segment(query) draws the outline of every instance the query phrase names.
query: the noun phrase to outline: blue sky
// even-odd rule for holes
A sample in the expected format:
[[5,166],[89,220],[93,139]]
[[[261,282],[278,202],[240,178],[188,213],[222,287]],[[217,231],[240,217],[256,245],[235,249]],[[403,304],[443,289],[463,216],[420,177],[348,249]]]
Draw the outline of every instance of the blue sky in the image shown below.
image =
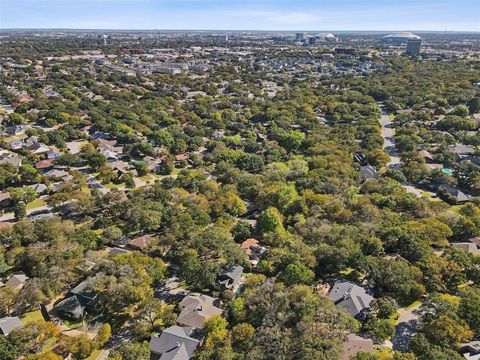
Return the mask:
[[455,31],[480,31],[480,0],[289,0],[100,0],[0,0],[0,28],[58,28],[145,29],[278,30],[424,30]]

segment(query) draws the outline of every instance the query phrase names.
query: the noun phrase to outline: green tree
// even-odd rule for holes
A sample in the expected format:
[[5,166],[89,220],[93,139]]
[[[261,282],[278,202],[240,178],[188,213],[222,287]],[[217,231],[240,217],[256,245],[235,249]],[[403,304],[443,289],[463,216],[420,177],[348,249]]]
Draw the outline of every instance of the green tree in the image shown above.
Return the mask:
[[255,332],[255,328],[251,325],[247,323],[242,323],[233,327],[231,333],[232,344],[235,349],[241,351],[245,351],[251,346]]
[[101,348],[106,345],[106,344],[110,338],[112,333],[110,324],[106,323],[102,325],[102,326],[98,331],[95,337],[94,341],[97,348]]
[[173,324],[175,320],[175,315],[173,311],[173,306],[167,304],[163,301],[159,299],[155,298],[149,298],[139,305],[139,309],[137,312],[136,317],[141,321],[146,321],[149,325],[151,329],[158,329],[169,326]]
[[290,264],[280,273],[278,277],[279,281],[284,282],[287,286],[291,286],[297,284],[309,284],[313,281],[315,274],[313,271],[303,264],[299,262],[294,263]]
[[35,168],[30,164],[22,164],[19,169],[19,175],[20,177],[22,182],[27,183],[35,183],[41,180],[41,176]]
[[4,335],[0,335],[0,359],[5,360],[15,360],[19,357],[20,353],[19,349],[7,339]]
[[257,222],[257,227],[258,231],[262,234],[271,233],[283,233],[285,230],[283,226],[281,214],[279,212],[276,208],[268,208],[262,212]]
[[122,179],[124,182],[126,187],[131,189],[135,188],[136,184],[135,183],[134,177],[132,174],[128,173],[123,175]]
[[119,346],[111,351],[109,357],[110,360],[150,360],[150,352],[149,347],[147,342],[139,343],[141,342],[133,342],[124,342]]
[[459,317],[465,321],[473,331],[477,333],[480,332],[480,291],[477,289],[472,289],[464,292],[460,301],[458,312]]
[[387,319],[378,319],[370,318],[364,325],[364,329],[381,342],[392,338],[395,333],[395,322],[391,320]]
[[29,354],[26,358],[26,360],[62,360],[63,358],[52,351],[48,351],[40,354],[30,355]]

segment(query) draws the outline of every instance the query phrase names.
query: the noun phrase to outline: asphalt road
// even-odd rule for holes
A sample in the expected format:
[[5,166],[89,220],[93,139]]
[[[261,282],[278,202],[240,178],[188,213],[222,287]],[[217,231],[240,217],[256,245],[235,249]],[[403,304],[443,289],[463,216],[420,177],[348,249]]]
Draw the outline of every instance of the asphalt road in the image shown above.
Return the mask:
[[[384,140],[383,149],[390,155],[390,160],[386,165],[391,169],[395,169],[399,170],[401,166],[401,160],[397,151],[394,137],[395,131],[391,120],[381,104],[379,105],[382,115],[380,119],[381,131],[381,135]],[[412,184],[408,182],[405,182],[401,184],[407,191],[407,192],[415,195],[419,197],[423,197],[424,193],[428,193],[432,197],[436,197],[435,193],[423,190],[416,187]]]
[[381,136],[383,137],[384,141],[383,147],[385,151],[389,154],[390,160],[387,164],[390,168],[397,169],[400,167],[401,160],[397,153],[394,139],[395,131],[392,124],[392,120],[389,118],[388,114],[384,113],[382,107],[380,107],[382,111],[382,115],[380,119],[380,123],[382,127],[381,132]]
[[[46,211],[50,211],[51,209],[49,206],[45,205],[39,207],[27,210],[27,216],[29,216],[33,213]],[[13,213],[8,213],[1,216],[0,217],[0,222],[12,222],[14,219],[14,213],[12,212]]]

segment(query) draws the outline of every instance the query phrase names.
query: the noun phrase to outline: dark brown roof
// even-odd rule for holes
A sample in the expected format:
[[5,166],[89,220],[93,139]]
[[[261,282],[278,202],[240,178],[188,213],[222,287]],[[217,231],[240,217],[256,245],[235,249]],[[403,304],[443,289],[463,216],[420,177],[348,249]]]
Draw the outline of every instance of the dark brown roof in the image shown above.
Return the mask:
[[142,250],[143,250],[147,248],[151,245],[154,238],[152,235],[144,235],[133,239],[128,242],[128,246],[135,249]]

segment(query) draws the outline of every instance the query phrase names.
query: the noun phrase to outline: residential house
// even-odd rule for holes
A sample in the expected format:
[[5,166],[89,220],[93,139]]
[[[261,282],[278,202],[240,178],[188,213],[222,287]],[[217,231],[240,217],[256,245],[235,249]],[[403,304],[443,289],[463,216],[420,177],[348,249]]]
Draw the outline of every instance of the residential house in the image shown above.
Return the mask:
[[117,141],[116,139],[110,140],[108,140],[101,138],[96,139],[96,140],[99,146],[101,145],[106,146],[114,147],[117,143]]
[[452,246],[458,249],[464,250],[465,251],[473,255],[478,256],[480,255],[480,250],[477,245],[476,243],[470,242],[459,242],[457,243],[451,243]]
[[175,166],[181,166],[184,162],[188,161],[189,157],[189,154],[184,153],[182,154],[175,155]]
[[476,340],[477,341],[472,341],[461,346],[459,351],[464,358],[468,360],[480,360],[480,341]]
[[213,138],[218,139],[223,139],[225,136],[225,131],[216,130],[212,133],[213,137]]
[[11,205],[12,204],[12,200],[9,192],[0,192],[0,208],[5,208]]
[[134,171],[130,170],[129,171],[130,167],[128,162],[117,160],[119,161],[115,161],[107,163],[107,166],[111,168],[110,169],[116,173],[118,177],[120,177],[125,174],[129,173]]
[[72,141],[66,143],[66,146],[70,154],[76,154],[80,153],[82,146],[86,144],[85,143],[84,141]]
[[454,153],[454,158],[456,162],[469,161],[477,165],[480,165],[480,156],[479,158],[476,154],[475,156],[475,150],[473,147],[461,144],[454,144],[456,145],[452,145],[448,148]]
[[49,159],[55,159],[60,157],[61,156],[61,152],[55,147],[51,147],[49,151],[48,151],[46,156],[48,160]]
[[11,152],[2,152],[0,155],[0,165],[4,165],[9,164],[17,168],[21,165],[22,161],[22,156],[19,155]]
[[25,132],[31,128],[31,126],[29,125],[13,125],[15,126],[8,127],[6,128],[6,132],[8,135],[12,135],[16,136],[21,134]]
[[29,279],[29,277],[22,272],[18,272],[13,274],[5,284],[6,287],[9,287],[15,290],[20,290],[25,284]]
[[55,305],[53,309],[59,317],[75,321],[81,320],[85,313],[85,306],[82,304],[77,296],[71,296],[62,300]]
[[110,257],[117,255],[129,254],[133,251],[126,249],[118,247],[114,247],[110,249],[108,255]]
[[[9,229],[13,227],[13,225],[11,223],[7,222],[0,222],[0,230],[5,229]],[[0,281],[0,287],[6,286],[5,285],[5,284]]]
[[149,345],[151,355],[150,360],[187,360],[191,359],[194,352],[201,343],[203,339],[202,333],[198,330],[192,327],[182,327],[175,325],[163,330],[161,334],[156,335],[151,338]]
[[18,317],[3,317],[5,318],[0,318],[0,334],[3,334],[4,336],[8,336],[11,331],[15,329],[23,327],[23,323],[21,321]]
[[40,195],[46,192],[48,189],[47,185],[46,185],[42,183],[38,183],[38,184],[29,185],[28,187],[32,188],[36,193]]
[[13,150],[19,150],[23,148],[23,141],[21,140],[15,140],[11,142],[10,143],[10,148]]
[[37,155],[44,155],[48,153],[51,149],[46,145],[41,143],[37,143],[28,149],[34,154]]
[[267,251],[266,247],[260,245],[259,241],[253,238],[250,238],[246,240],[241,244],[241,247],[245,252],[249,258],[250,259],[250,263],[255,266],[257,265],[262,255]]
[[70,291],[70,295],[71,294],[77,297],[81,304],[85,306],[88,311],[95,309],[98,302],[99,293],[92,289],[92,278],[90,277],[80,283]]
[[478,237],[476,237],[468,239],[469,242],[474,243],[479,247],[480,247],[480,236]]
[[435,163],[434,155],[432,154],[428,151],[424,149],[420,151],[419,150],[419,155],[423,158],[424,158],[427,164],[430,164]]
[[81,319],[86,312],[95,310],[97,306],[100,294],[92,289],[92,278],[89,277],[70,290],[69,294],[70,296],[64,299],[55,305],[54,310],[61,316],[69,319],[76,320]]
[[359,171],[362,176],[362,178],[366,180],[371,179],[377,179],[380,175],[375,166],[367,165],[363,165],[365,166],[361,166]]
[[144,235],[135,238],[129,241],[128,240],[127,246],[134,250],[143,251],[149,248],[152,244],[155,239],[155,237],[151,235]]
[[111,160],[114,159],[116,160],[120,158],[123,152],[123,147],[115,147],[111,145],[105,144],[99,144],[97,148],[100,153],[104,155],[107,159]]
[[93,140],[98,140],[102,139],[103,140],[107,140],[111,138],[110,134],[109,134],[102,132],[96,131],[98,132],[95,132],[89,137]]
[[449,201],[456,204],[463,203],[470,201],[470,196],[455,188],[447,184],[442,184],[438,186],[438,193],[443,196],[448,198]]
[[41,160],[35,163],[35,168],[38,170],[42,171],[47,170],[53,168],[54,164],[53,165],[54,159],[48,159],[46,160]]
[[366,155],[360,154],[362,153],[358,153],[354,155],[354,160],[362,166],[364,166],[368,165],[368,162],[365,156]]
[[344,308],[353,316],[363,321],[365,313],[369,310],[369,306],[373,298],[364,288],[348,281],[341,280],[335,283],[330,292],[330,297],[335,304]]
[[53,178],[64,179],[68,177],[69,175],[66,171],[57,169],[53,169],[45,173],[45,177],[46,176],[49,178]]
[[218,307],[220,301],[217,299],[206,295],[195,293],[187,295],[180,303],[179,306],[181,311],[177,319],[177,323],[182,326],[194,327],[199,329],[203,329],[205,325],[205,321],[215,315],[221,315],[224,311]]
[[374,345],[372,339],[362,337],[355,334],[349,334],[345,340],[342,345],[342,352],[340,356],[340,360],[348,360],[356,356],[359,352],[374,353]]
[[33,146],[39,142],[39,137],[34,135],[33,135],[24,140],[24,144],[25,148],[29,149],[33,147]]
[[145,156],[143,159],[143,160],[147,165],[149,171],[152,172],[157,172],[160,167],[162,163],[162,160],[158,158],[156,158],[149,156]]
[[215,287],[220,291],[227,290],[231,290],[235,291],[240,283],[244,268],[239,265],[235,266],[232,266],[225,269],[225,271],[218,276],[216,285]]
[[26,103],[32,101],[32,98],[30,96],[26,95],[22,95],[17,99],[17,103],[22,104],[22,103]]
[[257,132],[256,135],[256,141],[260,143],[262,143],[266,141],[267,139],[268,141],[268,135]]

